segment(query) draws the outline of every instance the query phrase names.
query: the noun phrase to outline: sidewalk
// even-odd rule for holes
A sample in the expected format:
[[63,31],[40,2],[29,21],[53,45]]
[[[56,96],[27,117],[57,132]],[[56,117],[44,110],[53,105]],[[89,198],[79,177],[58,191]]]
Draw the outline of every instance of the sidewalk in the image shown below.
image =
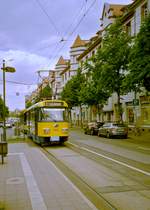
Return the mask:
[[0,210],[64,210],[78,210],[76,209],[85,210],[89,210],[96,209],[92,203],[72,184],[67,177],[64,176],[46,156],[42,153],[37,145],[33,145],[27,141],[24,143],[9,143],[8,146],[9,153],[4,159],[4,164],[0,163]]
[[136,136],[133,132],[129,132],[128,137],[128,139],[126,140],[131,141],[134,143],[134,142],[137,143],[146,144],[150,146],[150,131],[148,132],[141,132],[141,134],[137,135]]

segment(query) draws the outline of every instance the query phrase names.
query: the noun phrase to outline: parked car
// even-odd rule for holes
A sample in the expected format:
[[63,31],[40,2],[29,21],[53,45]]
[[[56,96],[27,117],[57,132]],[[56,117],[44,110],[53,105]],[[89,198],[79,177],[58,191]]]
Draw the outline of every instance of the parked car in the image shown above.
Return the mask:
[[6,122],[5,124],[6,128],[12,128],[12,124],[10,122]]
[[103,126],[100,127],[98,131],[98,136],[104,136],[108,138],[115,137],[113,136],[117,137],[120,137],[127,138],[128,134],[128,128],[125,124],[121,123],[113,122],[109,122],[111,123],[104,123]]
[[0,121],[0,127],[3,127],[3,122]]
[[84,133],[87,134],[93,135],[97,135],[98,133],[99,128],[104,124],[103,122],[93,121],[94,122],[89,122],[84,128]]
[[[5,125],[6,128],[11,128],[12,126],[12,124],[8,122],[6,122]],[[3,127],[4,124],[2,123],[4,122],[0,122],[0,127]]]

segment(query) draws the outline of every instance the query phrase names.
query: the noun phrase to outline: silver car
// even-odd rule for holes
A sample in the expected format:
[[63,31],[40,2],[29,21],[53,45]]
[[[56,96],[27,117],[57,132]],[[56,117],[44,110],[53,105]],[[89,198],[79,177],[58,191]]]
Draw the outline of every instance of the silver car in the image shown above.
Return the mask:
[[104,123],[104,125],[103,126],[99,128],[98,132],[98,136],[104,136],[108,138],[110,138],[114,136],[116,137],[120,137],[127,138],[128,134],[128,127],[122,123],[112,122],[108,123]]

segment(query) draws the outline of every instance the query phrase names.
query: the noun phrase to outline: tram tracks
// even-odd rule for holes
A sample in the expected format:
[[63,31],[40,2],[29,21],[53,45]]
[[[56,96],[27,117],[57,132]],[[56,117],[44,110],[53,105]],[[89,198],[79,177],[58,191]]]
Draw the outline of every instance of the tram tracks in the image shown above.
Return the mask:
[[[115,155],[109,152],[106,152],[100,149],[84,144],[80,143],[81,144],[68,143],[69,147],[70,148],[74,151],[79,153],[87,158],[92,160],[104,166],[105,167],[111,168],[114,171],[131,180],[137,183],[137,185],[140,185],[142,189],[149,190],[150,188],[150,173],[148,170],[146,171],[145,172],[144,168],[139,166],[138,162],[134,161],[131,161],[131,166],[129,163],[129,159],[121,157],[117,155]],[[114,163],[110,165],[110,162],[112,162]],[[124,170],[121,170],[121,168],[124,168]],[[138,176],[136,176],[136,173],[138,173]],[[146,163],[145,166],[147,166]],[[120,167],[117,166],[120,165]]]
[[[121,165],[134,170],[141,173],[142,174],[149,176],[150,176],[150,164],[146,163],[141,163],[135,160],[132,160],[128,157],[124,157],[120,155],[107,151],[101,149],[97,147],[92,146],[87,144],[81,143],[70,143],[70,142],[66,145],[70,148],[77,151],[77,152],[81,152],[82,150],[82,154],[91,153],[91,155],[98,156],[102,158],[106,159]],[[147,168],[145,171],[145,167],[147,167]]]
[[[69,142],[65,144],[65,147],[47,147],[43,148],[43,151],[48,158],[55,164],[57,168],[59,168],[68,179],[76,186],[96,207],[97,209],[106,210],[114,210],[118,209],[118,205],[117,208],[115,204],[115,203],[108,199],[106,195],[107,195],[107,193],[131,192],[138,191],[140,197],[140,194],[147,199],[147,195],[143,195],[141,192],[144,190],[150,190],[150,181],[149,176],[146,176],[146,174],[141,174],[140,171],[133,171],[129,169],[131,168],[126,168],[126,166],[117,166],[117,163],[112,164],[110,159],[106,160],[102,157],[97,157],[96,153],[101,153],[100,150],[97,149],[88,145],[86,150],[84,150],[85,145],[79,143],[79,146],[77,143],[78,146],[71,144]],[[69,166],[67,162],[63,161],[66,159],[74,158],[74,155],[68,155],[68,154],[61,156],[62,154],[57,151],[62,151],[62,149],[69,149],[69,151],[75,152],[77,155],[79,159],[80,156],[86,158],[100,165],[108,168],[126,179],[131,180],[128,182],[133,182],[136,184],[131,186],[127,185],[123,187],[111,187],[111,186],[107,188],[103,187],[98,188],[87,181],[87,179],[73,168]],[[92,154],[90,151],[97,151]],[[60,158],[64,156],[64,160]],[[92,174],[95,171],[91,171]],[[107,155],[109,154],[104,154]]]
[[104,198],[102,194],[95,189],[90,185],[81,177],[74,171],[69,167],[62,161],[53,154],[46,148],[48,147],[45,147],[41,148],[42,152],[46,155],[49,160],[53,162],[58,169],[76,186],[87,198],[90,201],[94,204],[97,209],[102,210],[117,210],[117,208],[112,204],[105,198]]

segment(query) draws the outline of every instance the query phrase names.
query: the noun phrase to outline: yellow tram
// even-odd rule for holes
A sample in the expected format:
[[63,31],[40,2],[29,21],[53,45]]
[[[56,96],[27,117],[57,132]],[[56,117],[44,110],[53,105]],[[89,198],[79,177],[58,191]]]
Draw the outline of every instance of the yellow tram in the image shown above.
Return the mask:
[[24,110],[23,114],[24,124],[24,132],[36,142],[42,145],[46,145],[50,144],[54,142],[63,143],[68,140],[68,129],[69,125],[68,120],[68,106],[66,102],[65,101],[57,100],[44,100],[46,101],[41,101]]

